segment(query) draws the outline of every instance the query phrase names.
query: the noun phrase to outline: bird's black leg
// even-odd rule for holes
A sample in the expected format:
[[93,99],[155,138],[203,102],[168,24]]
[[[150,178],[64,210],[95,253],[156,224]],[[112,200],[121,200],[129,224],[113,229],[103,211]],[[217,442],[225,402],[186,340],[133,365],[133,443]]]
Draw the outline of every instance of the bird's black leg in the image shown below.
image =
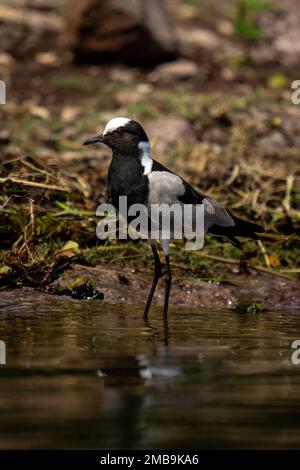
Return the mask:
[[161,276],[162,270],[162,266],[157,250],[156,245],[151,245],[152,250],[155,263],[153,278],[152,284],[148,297],[146,306],[144,312],[144,321],[147,321],[148,317],[148,313],[152,302],[153,297],[158,281]]
[[169,258],[169,254],[165,256],[166,262],[166,266],[167,270],[165,278],[165,297],[164,302],[163,319],[166,323],[167,320],[168,314],[168,309],[170,292],[172,281],[172,276]]

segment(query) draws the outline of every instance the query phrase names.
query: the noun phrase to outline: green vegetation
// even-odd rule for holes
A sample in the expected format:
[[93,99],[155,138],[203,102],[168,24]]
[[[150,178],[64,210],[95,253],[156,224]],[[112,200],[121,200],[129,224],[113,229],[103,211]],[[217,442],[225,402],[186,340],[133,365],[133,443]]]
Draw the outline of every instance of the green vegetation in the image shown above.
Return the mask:
[[[172,258],[177,279],[193,276],[226,282],[231,272],[267,272],[285,279],[295,279],[300,271],[295,264],[298,255],[299,195],[295,170],[299,152],[294,139],[294,124],[284,117],[289,98],[277,87],[257,88],[247,94],[211,92],[199,93],[180,85],[169,87],[140,86],[136,83],[139,99],[126,102],[118,112],[141,120],[147,129],[147,120],[160,117],[185,119],[197,139],[196,144],[174,135],[177,144],[158,154],[153,140],[155,157],[183,175],[202,191],[216,198],[238,216],[263,224],[267,231],[259,245],[253,241],[245,243],[245,251],[240,251],[229,244],[209,237],[201,253],[185,251],[180,243],[174,242],[179,248]],[[137,242],[118,243],[113,241],[104,243],[97,239],[95,232],[97,221],[95,210],[99,202],[104,200],[105,180],[109,158],[104,159],[99,147],[87,150],[81,145],[84,138],[102,127],[106,118],[98,112],[109,108],[111,116],[117,112],[111,110],[112,104],[133,85],[113,81],[102,87],[95,86],[104,82],[103,78],[90,76],[83,79],[95,92],[91,98],[90,89],[80,89],[86,95],[82,105],[71,97],[62,108],[57,106],[50,110],[28,104],[21,107],[14,104],[1,118],[10,136],[10,146],[1,145],[2,151],[7,153],[1,164],[0,228],[1,246],[0,259],[1,287],[32,286],[47,286],[73,264],[92,266],[109,263],[120,271],[124,263],[143,269],[152,267],[152,257],[146,244]],[[61,76],[51,81],[54,95],[67,81]],[[80,77],[73,76],[73,84],[81,83]],[[277,149],[277,140],[280,136],[281,146]]]
[[242,301],[244,302],[240,302],[236,307],[236,311],[240,313],[259,313],[263,312],[265,308],[263,303],[260,301]]
[[262,13],[272,10],[276,7],[269,1],[261,0],[238,0],[235,10],[234,19],[234,31],[236,35],[240,38],[247,39],[257,39],[261,34],[261,27],[257,23],[258,16]]

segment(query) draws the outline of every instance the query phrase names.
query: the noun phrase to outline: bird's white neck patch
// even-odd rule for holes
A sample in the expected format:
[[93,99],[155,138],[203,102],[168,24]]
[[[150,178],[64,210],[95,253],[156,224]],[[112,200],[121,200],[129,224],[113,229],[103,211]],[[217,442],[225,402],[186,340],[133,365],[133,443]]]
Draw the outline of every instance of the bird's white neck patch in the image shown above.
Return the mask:
[[142,166],[144,167],[144,174],[146,175],[150,173],[151,173],[152,169],[153,161],[151,157],[151,150],[150,143],[147,141],[143,141],[138,144],[139,153]]
[[114,131],[119,128],[127,125],[131,121],[129,118],[123,117],[118,117],[111,119],[106,125],[103,134],[104,135],[105,135]]

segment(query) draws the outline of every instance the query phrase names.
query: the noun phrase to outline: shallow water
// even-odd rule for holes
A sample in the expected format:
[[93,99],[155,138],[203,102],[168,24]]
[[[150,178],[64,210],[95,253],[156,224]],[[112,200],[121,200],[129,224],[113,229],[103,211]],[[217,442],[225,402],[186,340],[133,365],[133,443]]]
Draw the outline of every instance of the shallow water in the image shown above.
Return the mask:
[[232,311],[171,310],[167,329],[160,319],[160,309],[153,308],[148,326],[142,323],[142,306],[119,306],[106,304],[102,301],[78,301],[29,293],[10,293],[9,297],[0,300],[0,340],[5,340],[7,352],[7,365],[0,365],[0,447],[9,449],[22,448],[252,448],[285,448],[300,447],[300,367],[291,363],[291,341],[300,338],[300,312],[269,312],[258,314],[239,314]]

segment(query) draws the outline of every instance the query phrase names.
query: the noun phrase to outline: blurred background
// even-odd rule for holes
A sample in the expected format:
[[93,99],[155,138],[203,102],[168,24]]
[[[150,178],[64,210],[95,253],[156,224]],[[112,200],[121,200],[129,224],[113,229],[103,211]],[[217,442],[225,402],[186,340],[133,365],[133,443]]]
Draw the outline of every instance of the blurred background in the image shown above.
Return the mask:
[[[105,180],[111,153],[103,146],[83,147],[82,141],[103,129],[104,124],[114,116],[128,116],[142,123],[152,140],[154,158],[179,172],[202,191],[217,198],[237,215],[261,223],[268,230],[259,247],[251,241],[243,254],[226,243],[210,239],[204,250],[205,258],[180,252],[177,256],[184,269],[211,279],[215,277],[221,279],[228,273],[263,271],[291,280],[296,279],[300,269],[297,264],[299,216],[297,210],[300,133],[299,129],[300,107],[291,103],[291,83],[300,78],[300,9],[297,0],[230,0],[223,2],[212,0],[64,0],[0,0],[0,79],[5,81],[7,89],[6,105],[0,105],[0,167],[1,249],[0,268],[2,288],[24,285],[50,286],[71,264],[92,265],[110,262],[119,268],[131,262],[136,268],[136,253],[134,243],[102,246],[95,236],[95,207],[105,200]],[[150,262],[146,247],[141,269]]]

